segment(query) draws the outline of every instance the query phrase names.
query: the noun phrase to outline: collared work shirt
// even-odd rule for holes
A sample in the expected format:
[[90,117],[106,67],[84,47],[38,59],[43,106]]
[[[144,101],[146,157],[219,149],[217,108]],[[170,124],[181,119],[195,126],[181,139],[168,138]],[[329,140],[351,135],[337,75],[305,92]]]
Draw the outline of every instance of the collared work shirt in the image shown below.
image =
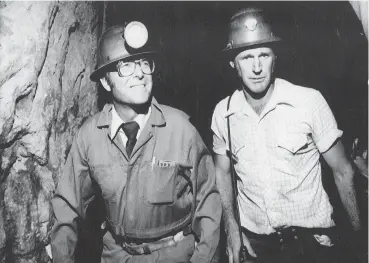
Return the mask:
[[112,239],[126,237],[140,240],[160,238],[169,234],[179,232],[191,222],[193,232],[198,238],[198,244],[193,253],[187,252],[191,262],[210,262],[218,246],[220,229],[221,207],[219,194],[215,185],[214,164],[210,154],[196,129],[188,122],[188,116],[176,109],[159,104],[153,99],[150,116],[135,145],[130,158],[126,154],[125,148],[118,136],[111,138],[112,105],[106,105],[102,111],[86,121],[76,135],[70,151],[52,203],[55,216],[55,223],[52,231],[51,240],[53,259],[55,263],[73,262],[78,230],[78,218],[85,218],[87,206],[100,190],[107,210],[106,220],[110,226],[108,234],[104,236],[103,262],[157,262],[159,252],[161,259],[166,257],[165,250],[156,251],[150,255],[136,256],[130,255]]
[[[125,123],[125,122],[118,114],[114,106],[112,106],[112,111],[111,132],[111,138],[114,138],[118,133],[124,145],[126,145],[128,139],[126,135],[122,129],[121,130],[121,125]],[[135,121],[139,126],[138,132],[137,133],[136,138],[140,138],[139,137],[151,114],[151,107],[150,105],[148,112],[145,114],[139,114],[131,121]]]
[[212,120],[213,142],[213,149],[216,154],[225,155],[228,147],[227,116],[230,122],[232,150],[236,160],[235,169],[241,179],[238,183],[240,216],[242,225],[251,231],[261,234],[268,234],[274,232],[278,228],[288,226],[315,227],[329,227],[334,225],[331,215],[332,208],[327,195],[322,185],[321,174],[320,153],[327,151],[342,134],[327,103],[319,91],[312,89],[294,85],[282,79],[276,79],[274,89],[268,102],[260,115],[256,114],[246,100],[242,91],[238,90],[233,93],[229,110],[227,111],[228,97],[219,102],[214,111]]

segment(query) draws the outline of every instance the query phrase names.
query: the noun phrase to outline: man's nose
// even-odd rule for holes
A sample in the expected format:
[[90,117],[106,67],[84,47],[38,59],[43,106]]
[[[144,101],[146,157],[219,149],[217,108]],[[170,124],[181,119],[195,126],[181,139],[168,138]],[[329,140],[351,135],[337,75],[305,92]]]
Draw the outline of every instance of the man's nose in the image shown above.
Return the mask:
[[262,66],[260,61],[257,57],[253,62],[252,69],[254,74],[258,74],[261,73],[262,69]]
[[134,76],[135,76],[141,79],[142,78],[144,74],[141,68],[141,67],[140,63],[136,63],[135,67]]

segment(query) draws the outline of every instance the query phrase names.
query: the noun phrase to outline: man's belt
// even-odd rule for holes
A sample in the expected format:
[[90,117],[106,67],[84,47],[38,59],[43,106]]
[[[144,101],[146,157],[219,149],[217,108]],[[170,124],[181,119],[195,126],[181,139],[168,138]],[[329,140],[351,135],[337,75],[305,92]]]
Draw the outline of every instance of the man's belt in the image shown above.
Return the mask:
[[[329,244],[331,243],[333,244],[338,243],[337,231],[336,227],[322,228],[311,228],[297,227],[291,226],[293,227],[281,228],[277,229],[277,231],[270,234],[257,234],[246,229],[246,228],[242,227],[242,232],[244,232],[247,237],[251,238],[267,240],[277,242],[284,244],[296,241],[307,236],[313,237],[314,236],[320,244],[330,246]],[[325,236],[328,237],[328,240],[320,240],[321,236]]]
[[176,243],[181,241],[183,240],[185,236],[184,231],[180,231],[180,232],[173,236],[169,236],[153,242],[137,244],[133,243],[122,242],[121,245],[129,254],[134,255],[139,255],[150,254],[155,251],[168,247],[176,245]]
[[140,240],[131,241],[123,237],[115,237],[116,243],[118,244],[131,255],[139,255],[150,254],[155,251],[159,250],[166,247],[174,246],[176,243],[181,241],[188,235],[193,232],[190,224],[179,232],[173,235],[164,237],[164,238],[152,241],[146,242],[139,242]]

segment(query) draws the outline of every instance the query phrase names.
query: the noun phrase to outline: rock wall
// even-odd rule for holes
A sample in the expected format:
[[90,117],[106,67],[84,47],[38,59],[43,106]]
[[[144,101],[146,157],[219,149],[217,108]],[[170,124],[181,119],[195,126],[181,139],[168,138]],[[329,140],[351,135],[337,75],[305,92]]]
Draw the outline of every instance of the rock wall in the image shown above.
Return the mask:
[[96,64],[95,52],[98,38],[102,30],[105,10],[103,2],[43,2],[25,2],[0,2],[0,262],[12,263],[51,262],[44,248],[49,242],[49,233],[52,226],[52,211],[50,205],[50,200],[74,135],[85,119],[97,111],[97,85],[88,79]]

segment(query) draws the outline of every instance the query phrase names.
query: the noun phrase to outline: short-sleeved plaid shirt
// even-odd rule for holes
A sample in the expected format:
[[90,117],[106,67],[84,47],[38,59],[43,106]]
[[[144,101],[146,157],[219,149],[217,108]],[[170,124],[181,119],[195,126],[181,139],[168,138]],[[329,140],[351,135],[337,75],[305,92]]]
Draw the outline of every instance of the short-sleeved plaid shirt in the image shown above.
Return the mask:
[[225,155],[228,148],[227,119],[228,115],[230,120],[232,147],[233,153],[237,160],[234,168],[241,179],[238,184],[239,197],[238,202],[240,210],[241,224],[251,231],[261,234],[267,234],[275,232],[277,228],[290,226],[313,227],[332,227],[334,223],[331,217],[332,208],[327,195],[322,185],[321,174],[320,153],[326,152],[343,133],[337,127],[337,123],[329,106],[319,91],[312,89],[294,85],[282,79],[276,79],[273,92],[268,102],[260,116],[256,114],[246,100],[242,91],[236,90],[232,96],[229,110],[227,111],[228,97],[219,102],[214,111],[212,120],[213,140],[213,149],[216,154]]

